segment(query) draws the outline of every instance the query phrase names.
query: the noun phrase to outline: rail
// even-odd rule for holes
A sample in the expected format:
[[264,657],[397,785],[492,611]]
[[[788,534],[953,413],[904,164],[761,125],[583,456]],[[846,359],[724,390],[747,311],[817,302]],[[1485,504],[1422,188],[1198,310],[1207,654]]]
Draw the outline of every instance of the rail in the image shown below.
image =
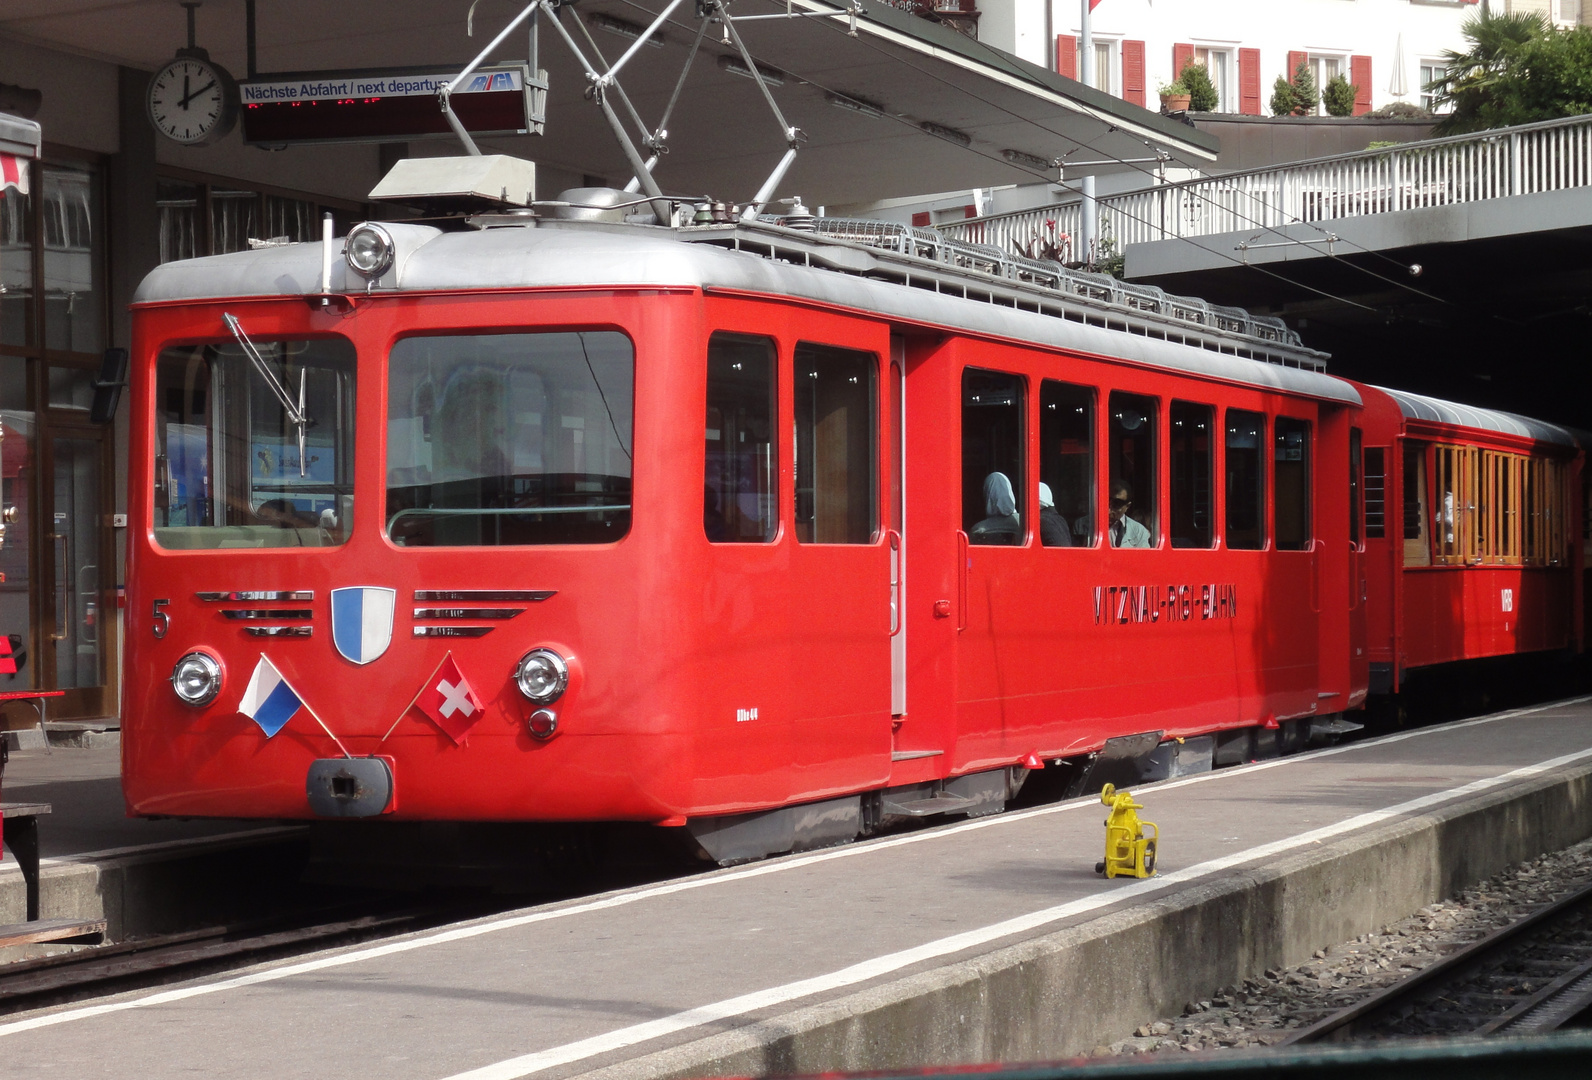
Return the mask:
[[[1290,225],[1544,193],[1592,185],[1592,116],[1579,116],[1322,158],[1288,165],[1165,184],[1100,198],[1100,235],[1119,251],[1132,244],[1284,227]],[[939,232],[957,240],[991,246],[1026,257],[1078,261],[1071,239],[1079,234],[1080,205],[1074,201],[939,225]]]

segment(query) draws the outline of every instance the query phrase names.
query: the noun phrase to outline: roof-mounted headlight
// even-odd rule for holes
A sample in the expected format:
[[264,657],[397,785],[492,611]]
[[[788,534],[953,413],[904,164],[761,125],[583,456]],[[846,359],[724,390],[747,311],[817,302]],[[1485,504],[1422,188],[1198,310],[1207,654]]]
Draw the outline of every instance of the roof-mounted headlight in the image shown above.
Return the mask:
[[394,258],[394,242],[389,232],[380,225],[367,222],[356,226],[350,230],[345,243],[345,258],[351,268],[365,277],[378,278],[392,266]]

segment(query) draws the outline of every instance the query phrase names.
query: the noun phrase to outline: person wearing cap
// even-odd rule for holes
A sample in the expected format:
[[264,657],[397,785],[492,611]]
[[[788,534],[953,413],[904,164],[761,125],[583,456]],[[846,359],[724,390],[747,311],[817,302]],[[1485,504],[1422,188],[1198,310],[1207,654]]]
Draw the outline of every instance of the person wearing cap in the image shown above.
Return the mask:
[[1051,490],[1048,484],[1040,482],[1038,486],[1039,504],[1039,522],[1042,544],[1047,547],[1052,546],[1061,547],[1072,546],[1071,531],[1065,519],[1056,511]]

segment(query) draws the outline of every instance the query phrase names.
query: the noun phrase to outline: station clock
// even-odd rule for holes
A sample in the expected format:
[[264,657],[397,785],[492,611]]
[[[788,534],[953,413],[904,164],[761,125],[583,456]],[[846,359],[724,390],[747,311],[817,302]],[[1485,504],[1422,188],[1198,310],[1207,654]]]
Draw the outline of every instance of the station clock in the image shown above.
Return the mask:
[[191,47],[179,51],[177,56],[155,72],[149,83],[146,97],[148,117],[155,128],[164,136],[184,145],[199,146],[210,144],[227,134],[236,123],[238,115],[238,94],[235,80],[223,67],[210,60],[204,49]]

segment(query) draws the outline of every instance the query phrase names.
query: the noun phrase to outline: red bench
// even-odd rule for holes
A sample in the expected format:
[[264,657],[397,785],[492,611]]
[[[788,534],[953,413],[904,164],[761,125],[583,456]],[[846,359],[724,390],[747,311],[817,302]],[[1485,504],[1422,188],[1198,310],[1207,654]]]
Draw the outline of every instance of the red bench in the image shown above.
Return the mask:
[[44,742],[46,752],[50,753],[48,737],[45,726],[46,720],[47,699],[65,696],[65,690],[17,690],[13,691],[0,691],[0,705],[7,701],[30,700],[38,700],[36,708],[39,715],[39,730]]

